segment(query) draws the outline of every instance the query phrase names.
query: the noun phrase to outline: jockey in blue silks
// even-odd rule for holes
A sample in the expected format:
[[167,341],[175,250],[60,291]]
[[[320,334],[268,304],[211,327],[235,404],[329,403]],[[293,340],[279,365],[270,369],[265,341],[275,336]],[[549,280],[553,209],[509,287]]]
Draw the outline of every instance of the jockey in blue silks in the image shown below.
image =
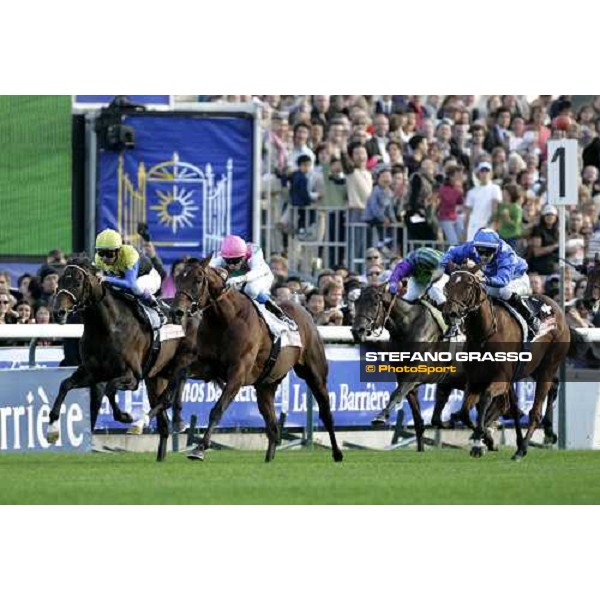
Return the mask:
[[[441,266],[447,274],[459,268],[461,264],[468,260],[484,265],[481,271],[484,277],[484,284],[487,294],[492,297],[497,297],[506,301],[523,317],[534,334],[538,331],[540,323],[536,316],[532,314],[528,306],[522,301],[521,296],[531,293],[529,279],[527,275],[528,266],[526,261],[517,255],[507,243],[501,240],[497,233],[493,229],[483,228],[476,233],[473,240],[462,245],[450,248],[441,260]],[[457,333],[454,329],[448,336]]]

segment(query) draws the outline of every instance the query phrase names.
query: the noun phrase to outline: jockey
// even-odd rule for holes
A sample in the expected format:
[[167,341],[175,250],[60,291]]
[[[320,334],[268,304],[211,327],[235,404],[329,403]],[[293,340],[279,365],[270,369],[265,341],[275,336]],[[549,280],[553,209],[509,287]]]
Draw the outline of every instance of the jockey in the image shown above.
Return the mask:
[[426,247],[421,247],[409,253],[405,259],[397,264],[389,280],[389,287],[391,294],[397,294],[399,281],[409,276],[406,293],[402,298],[410,302],[419,299],[427,293],[432,302],[438,306],[442,305],[446,299],[443,292],[443,288],[447,279],[440,267],[442,253],[432,248]]
[[211,260],[210,266],[214,268],[223,268],[228,272],[229,276],[226,284],[242,291],[252,299],[262,304],[279,319],[289,323],[290,319],[270,297],[270,291],[274,281],[274,276],[264,258],[262,250],[257,244],[247,244],[240,236],[230,235],[223,239],[219,254]]
[[139,298],[147,305],[157,310],[159,307],[154,295],[161,287],[161,277],[147,257],[141,256],[132,245],[123,244],[121,234],[111,229],[105,229],[97,235],[95,247],[96,251],[95,263],[106,275],[104,281],[116,287],[130,290],[133,294]]
[[522,300],[521,296],[531,293],[527,272],[528,266],[525,260],[519,257],[507,243],[501,240],[497,233],[493,229],[483,228],[476,233],[473,240],[460,246],[453,247],[443,256],[442,265],[447,274],[461,267],[459,266],[469,259],[476,263],[483,265],[482,272],[484,276],[484,283],[487,294],[492,297],[498,297],[508,302],[523,317],[534,335],[539,328],[539,320]]

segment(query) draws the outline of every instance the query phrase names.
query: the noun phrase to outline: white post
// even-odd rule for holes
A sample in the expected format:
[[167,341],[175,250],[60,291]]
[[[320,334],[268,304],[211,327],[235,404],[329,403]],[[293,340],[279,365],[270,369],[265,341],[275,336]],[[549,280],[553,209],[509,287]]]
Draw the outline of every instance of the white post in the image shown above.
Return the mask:
[[[565,205],[558,205],[559,217],[559,253],[560,293],[560,306],[563,314],[566,314],[566,265],[565,261],[566,257],[566,216]],[[567,423],[566,414],[566,362],[562,361],[559,371],[558,423],[559,426],[558,431],[559,440],[558,441],[559,449],[566,449],[567,445],[566,432]]]

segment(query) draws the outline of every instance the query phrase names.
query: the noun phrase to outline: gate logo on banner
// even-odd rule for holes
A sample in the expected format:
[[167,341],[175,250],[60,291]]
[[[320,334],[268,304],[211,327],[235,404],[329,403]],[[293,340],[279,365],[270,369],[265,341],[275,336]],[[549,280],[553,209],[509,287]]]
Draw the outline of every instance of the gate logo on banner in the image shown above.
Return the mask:
[[251,118],[193,117],[168,115],[160,116],[127,116],[124,121],[135,130],[135,148],[119,152],[101,151],[99,162],[99,185],[98,230],[108,227],[118,229],[129,243],[139,245],[138,225],[147,223],[152,240],[164,261],[171,262],[185,254],[205,256],[218,250],[222,238],[232,233],[251,240],[252,234],[253,131]]

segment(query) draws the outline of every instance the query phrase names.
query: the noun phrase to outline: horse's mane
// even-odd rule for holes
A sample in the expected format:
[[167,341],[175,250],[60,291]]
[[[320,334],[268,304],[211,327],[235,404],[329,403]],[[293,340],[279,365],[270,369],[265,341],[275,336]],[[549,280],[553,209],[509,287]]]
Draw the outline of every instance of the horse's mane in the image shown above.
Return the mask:
[[98,268],[92,261],[86,253],[80,253],[72,256],[69,260],[66,266],[77,266],[82,268],[92,273],[93,274],[97,274],[99,270]]

